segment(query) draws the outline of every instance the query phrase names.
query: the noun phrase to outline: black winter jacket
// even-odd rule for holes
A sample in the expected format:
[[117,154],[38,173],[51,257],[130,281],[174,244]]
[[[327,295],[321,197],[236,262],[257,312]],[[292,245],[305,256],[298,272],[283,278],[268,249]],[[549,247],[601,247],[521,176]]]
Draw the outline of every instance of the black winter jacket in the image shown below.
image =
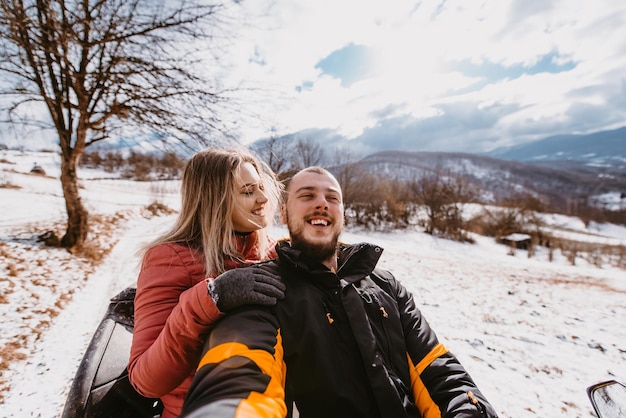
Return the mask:
[[208,340],[202,360],[186,399],[182,417],[281,417],[290,415],[293,400],[301,417],[428,417],[496,417],[496,414],[457,359],[442,345],[416,306],[411,295],[389,272],[375,268],[382,251],[380,247],[364,244],[339,247],[339,270],[335,273],[321,264],[308,261],[286,241],[277,245],[279,260],[261,265],[281,275],[287,286],[285,298],[272,308],[244,307],[230,313],[217,323]]

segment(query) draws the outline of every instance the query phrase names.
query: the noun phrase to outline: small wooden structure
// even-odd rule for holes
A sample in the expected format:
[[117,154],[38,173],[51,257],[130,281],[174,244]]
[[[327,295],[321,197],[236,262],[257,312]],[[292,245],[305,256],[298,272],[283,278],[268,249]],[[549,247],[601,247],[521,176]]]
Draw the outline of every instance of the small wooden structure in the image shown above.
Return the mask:
[[528,250],[530,248],[531,244],[532,237],[528,234],[518,233],[514,233],[506,236],[500,237],[498,241],[503,244],[518,249]]
[[35,163],[30,171],[30,173],[40,175],[46,176],[46,173],[42,166],[41,166],[36,163]]

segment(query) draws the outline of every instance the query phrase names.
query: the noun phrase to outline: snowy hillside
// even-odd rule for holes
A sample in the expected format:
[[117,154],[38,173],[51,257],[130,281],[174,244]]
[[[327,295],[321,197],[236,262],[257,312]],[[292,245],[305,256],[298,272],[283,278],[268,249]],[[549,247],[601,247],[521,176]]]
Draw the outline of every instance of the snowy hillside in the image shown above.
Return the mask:
[[[486,237],[474,236],[476,244],[465,244],[434,238],[416,230],[387,233],[345,232],[341,239],[346,242],[370,241],[385,248],[381,264],[395,274],[413,293],[418,304],[444,344],[457,355],[502,417],[589,417],[594,415],[584,389],[595,382],[611,379],[626,381],[626,271],[607,265],[596,267],[579,258],[573,266],[564,255],[541,249],[531,258],[522,250],[511,250]],[[0,150],[0,415],[4,417],[56,417],[60,414],[78,363],[111,297],[135,281],[138,265],[137,250],[171,223],[174,215],[158,215],[145,208],[156,200],[174,209],[178,207],[177,182],[152,184],[102,178],[102,173],[81,172],[84,200],[94,219],[97,233],[90,238],[109,250],[99,265],[70,254],[63,249],[42,247],[35,236],[63,223],[65,215],[58,175],[58,156]],[[626,227],[593,224],[588,230],[578,218],[554,217],[553,228],[563,235],[574,234],[589,240],[626,245]],[[46,177],[28,173],[35,162],[46,170]],[[276,226],[272,235],[277,238],[287,235],[284,227]]]

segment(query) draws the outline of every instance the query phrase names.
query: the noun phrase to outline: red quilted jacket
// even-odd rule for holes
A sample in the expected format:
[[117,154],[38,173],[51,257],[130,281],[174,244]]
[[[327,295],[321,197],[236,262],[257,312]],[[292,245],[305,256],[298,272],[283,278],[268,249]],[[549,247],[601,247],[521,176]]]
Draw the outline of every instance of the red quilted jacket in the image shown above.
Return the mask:
[[[206,335],[214,323],[222,314],[208,294],[205,269],[201,252],[180,244],[161,244],[148,250],[143,260],[137,283],[137,291],[135,301],[135,325],[128,369],[130,381],[139,393],[147,397],[161,398],[164,405],[163,418],[174,418],[180,414],[185,396],[200,358]],[[246,261],[230,260],[225,261],[225,269],[241,267],[263,259],[276,257],[273,241],[269,247],[272,251],[265,257],[260,256],[254,234],[244,236],[237,236],[238,246]]]

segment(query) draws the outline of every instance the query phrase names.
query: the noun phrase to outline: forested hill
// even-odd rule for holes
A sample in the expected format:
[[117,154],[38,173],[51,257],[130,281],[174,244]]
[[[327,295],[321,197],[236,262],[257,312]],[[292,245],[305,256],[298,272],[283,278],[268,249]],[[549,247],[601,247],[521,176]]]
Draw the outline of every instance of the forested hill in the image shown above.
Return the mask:
[[461,176],[484,192],[492,194],[496,198],[513,194],[528,194],[549,200],[566,201],[570,199],[580,199],[611,192],[626,192],[626,172],[604,167],[591,167],[580,163],[566,167],[554,166],[506,160],[472,154],[455,153],[386,151],[371,155],[359,161],[358,165],[368,172],[393,179],[412,180],[430,175],[445,176]]

